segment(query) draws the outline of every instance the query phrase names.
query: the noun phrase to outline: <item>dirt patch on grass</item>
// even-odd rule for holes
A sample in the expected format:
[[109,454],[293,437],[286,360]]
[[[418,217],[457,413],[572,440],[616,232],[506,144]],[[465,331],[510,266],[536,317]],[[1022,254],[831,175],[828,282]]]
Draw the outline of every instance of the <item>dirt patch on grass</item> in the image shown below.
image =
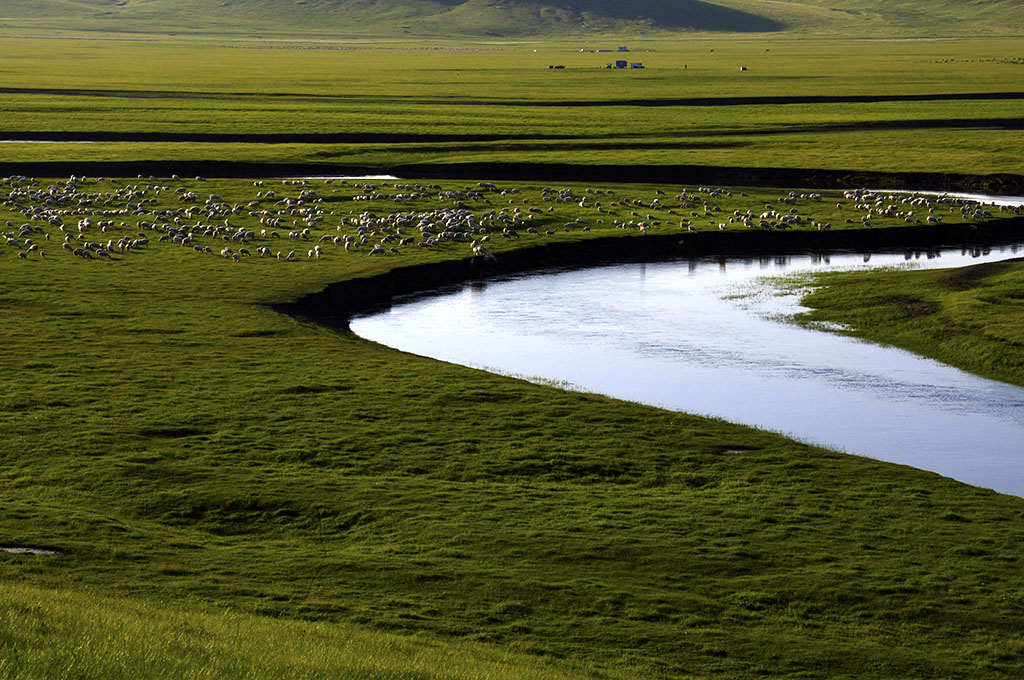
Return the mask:
[[903,308],[904,314],[906,318],[913,318],[925,316],[936,313],[940,307],[939,303],[932,301],[918,301],[913,303],[905,304]]

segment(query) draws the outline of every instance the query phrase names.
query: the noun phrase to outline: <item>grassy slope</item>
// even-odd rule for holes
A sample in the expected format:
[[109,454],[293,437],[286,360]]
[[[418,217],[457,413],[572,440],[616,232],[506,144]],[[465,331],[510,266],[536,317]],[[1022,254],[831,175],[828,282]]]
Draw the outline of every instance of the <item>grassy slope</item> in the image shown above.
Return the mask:
[[787,29],[798,33],[825,34],[843,33],[862,36],[968,35],[987,30],[1003,35],[1023,29],[1020,0],[989,0],[984,2],[897,0],[851,0],[840,5],[822,0],[787,1],[725,0],[716,3],[685,0],[670,2],[613,2],[593,0],[555,0],[548,2],[476,0],[461,2],[436,2],[429,0],[238,0],[214,3],[197,0],[131,0],[123,3],[104,0],[6,0],[0,18],[16,26],[69,30],[208,32],[242,33],[276,31],[312,31],[317,34],[386,35],[526,36],[595,33],[637,34],[678,31],[754,32]]
[[326,678],[393,680],[440,678],[506,679],[531,678],[556,680],[587,675],[584,669],[522,653],[512,653],[477,643],[451,642],[442,645],[430,640],[338,623],[316,623],[264,617],[208,606],[198,601],[164,603],[125,597],[112,599],[87,591],[49,590],[21,584],[1,584],[0,595],[0,677],[22,680],[49,680],[73,677],[112,680],[146,678],[166,680],[287,678],[291,680]]
[[[154,240],[150,248],[110,261],[83,261],[57,251],[44,261],[1,252],[4,373],[0,410],[1,543],[60,548],[64,556],[0,555],[3,580],[62,590],[83,588],[144,603],[188,599],[281,618],[341,621],[447,639],[483,641],[507,649],[643,677],[1019,677],[1024,590],[1018,563],[1024,532],[1024,502],[907,468],[832,453],[737,426],[517,381],[411,356],[280,316],[265,306],[342,278],[366,275],[405,263],[459,257],[465,245],[378,259],[329,246],[325,259],[290,263],[255,259],[238,264]],[[11,629],[46,627],[58,649],[79,644],[76,631],[43,619],[16,593]],[[252,185],[223,181],[188,185],[242,204],[254,197]],[[329,195],[329,209],[392,212],[392,203],[347,203]],[[20,635],[0,634],[0,659],[20,659]],[[569,202],[546,218],[558,225],[581,211]],[[654,198],[653,188],[619,188],[620,197]],[[623,232],[597,229],[550,238],[575,239]],[[125,182],[89,182],[85,186],[104,194]],[[302,629],[273,630],[298,646]],[[164,191],[155,206],[183,204]],[[117,635],[120,615],[98,628]],[[458,647],[453,653],[474,662],[476,651]],[[721,207],[770,200],[759,194]],[[280,195],[296,195],[298,188],[276,187]],[[522,195],[543,206],[536,189]],[[328,663],[350,663],[343,652]]]
[[917,0],[845,0],[838,2],[831,0],[776,0],[768,3],[763,0],[723,0],[722,4],[761,14],[784,22],[801,32],[830,35],[840,31],[861,35],[870,33],[879,38],[958,34],[966,25],[986,26],[1000,34],[1019,32],[1024,26],[1021,11],[1024,5],[1020,0],[1004,0],[993,2],[973,2],[969,0],[937,0],[933,2],[921,2]]
[[[593,1],[555,2],[472,0],[461,2],[434,2],[430,0],[320,0],[315,2],[291,0],[238,0],[222,3],[211,3],[200,0],[151,0],[147,2],[76,2],[72,0],[45,0],[33,3],[19,2],[6,3],[2,11],[3,18],[38,26],[125,31],[169,30],[189,32],[225,31],[229,32],[311,30],[321,35],[331,31],[349,34],[391,35],[528,36],[589,32],[629,32],[681,29],[742,32],[779,30],[782,25],[752,13],[691,0],[668,2],[606,3]],[[203,16],[204,26],[196,25],[195,16]]]
[[803,317],[810,321],[829,320],[849,325],[851,334],[877,342],[901,347],[989,378],[1024,385],[1024,331],[1020,323],[1024,310],[1024,267],[1017,262],[981,265],[961,270],[943,270],[923,272],[845,273],[824,276],[815,280],[814,286],[823,286],[804,299],[804,304],[815,309]]

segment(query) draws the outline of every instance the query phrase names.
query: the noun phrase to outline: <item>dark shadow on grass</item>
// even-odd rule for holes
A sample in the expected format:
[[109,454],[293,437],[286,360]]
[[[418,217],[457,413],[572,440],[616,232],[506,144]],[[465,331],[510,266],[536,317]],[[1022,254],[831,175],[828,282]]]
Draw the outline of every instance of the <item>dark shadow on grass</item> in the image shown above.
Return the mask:
[[139,434],[144,437],[161,439],[182,438],[207,434],[207,432],[193,428],[181,427],[156,427],[140,430]]
[[888,130],[970,129],[1015,130],[1024,129],[1024,118],[978,118],[974,119],[939,119],[869,120],[852,122],[770,127],[749,129],[687,131],[687,135],[700,136],[749,136],[871,131]]
[[0,133],[0,141],[6,140],[22,142],[89,142],[136,143],[280,144],[386,144],[466,142],[488,142],[543,139],[541,140],[576,139],[576,135],[514,134],[480,134],[352,133],[337,132],[325,133],[239,134],[219,133],[175,133],[102,131],[80,132],[52,131],[11,131]]
[[[37,142],[178,143],[231,144],[369,144],[388,145],[523,142],[548,142],[544,144],[517,145],[513,148],[570,150],[576,148],[591,148],[600,144],[604,148],[719,148],[704,142],[694,142],[676,147],[663,142],[649,143],[630,141],[647,137],[670,137],[664,133],[643,133],[627,136],[551,134],[478,134],[374,133],[308,133],[257,134],[120,132],[108,131],[76,132],[54,131],[12,131],[0,133],[0,141]],[[807,125],[782,125],[751,128],[719,129],[688,129],[677,136],[684,137],[752,136],[890,130],[969,129],[1024,130],[1024,118],[957,118],[942,119],[869,120]],[[403,151],[437,150],[433,147],[403,146]]]
[[243,331],[231,334],[231,337],[242,338],[263,338],[279,336],[284,333],[280,331],[268,330],[254,330],[250,331]]
[[835,189],[869,186],[882,189],[957,191],[1010,195],[1024,195],[1024,175],[1004,173],[984,175],[920,172],[883,172],[805,168],[728,167],[701,165],[584,164],[500,162],[452,163],[421,163],[378,165],[350,165],[331,163],[255,163],[228,161],[139,161],[121,162],[100,161],[0,163],[0,177],[16,175],[59,178],[74,175],[124,177],[137,176],[157,178],[174,175],[234,178],[263,178],[317,176],[353,176],[387,174],[401,178],[438,180],[445,179],[485,178],[489,180],[543,182],[641,183],[655,184],[784,187]]
[[222,92],[151,90],[123,90],[56,88],[32,88],[0,87],[0,94],[11,94],[74,97],[137,98],[143,99],[158,98],[192,100],[229,100],[330,101],[375,104],[432,105],[518,107],[601,107],[624,106],[654,107],[723,106],[758,106],[791,104],[956,101],[1016,100],[1024,99],[1024,91],[969,93],[944,93],[860,95],[752,96],[566,100],[522,100],[474,98],[470,99],[429,99],[416,96],[344,95],[272,92]]
[[1015,263],[1024,262],[1024,258],[1017,258],[996,263],[989,263],[981,264],[970,267],[965,267],[952,270],[948,275],[941,278],[940,282],[955,290],[963,291],[976,287],[981,284],[984,279],[1001,274],[1011,267]]
[[[507,151],[511,153],[532,152],[541,152],[578,151],[582,152],[612,150],[656,150],[695,151],[744,148],[749,146],[753,143],[740,141],[735,142],[669,141],[636,142],[629,140],[610,142],[581,140],[571,143],[548,143],[486,147],[469,145],[421,146],[401,146],[401,153],[426,153],[476,151]],[[326,150],[312,153],[310,157],[327,160],[344,157],[345,151]]]
[[346,392],[351,390],[351,386],[338,384],[339,385],[300,385],[283,388],[280,392],[282,394],[296,395],[317,394],[336,392]]

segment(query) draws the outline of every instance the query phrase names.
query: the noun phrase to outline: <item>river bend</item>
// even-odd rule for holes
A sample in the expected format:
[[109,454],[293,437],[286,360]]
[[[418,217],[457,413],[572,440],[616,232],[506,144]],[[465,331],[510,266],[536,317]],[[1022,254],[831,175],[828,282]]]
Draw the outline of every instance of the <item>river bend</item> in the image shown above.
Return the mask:
[[1024,496],[1024,389],[975,376],[907,352],[788,323],[784,319],[800,311],[801,292],[780,284],[779,278],[827,270],[885,266],[952,267],[1024,256],[1024,246],[1006,245],[979,250],[953,249],[866,255],[845,253],[612,265],[572,271],[527,274],[470,284],[399,300],[387,311],[359,316],[350,321],[352,330],[364,338],[420,355],[692,413],[716,417],[783,433],[796,439],[847,452],[910,465],[1002,492]]

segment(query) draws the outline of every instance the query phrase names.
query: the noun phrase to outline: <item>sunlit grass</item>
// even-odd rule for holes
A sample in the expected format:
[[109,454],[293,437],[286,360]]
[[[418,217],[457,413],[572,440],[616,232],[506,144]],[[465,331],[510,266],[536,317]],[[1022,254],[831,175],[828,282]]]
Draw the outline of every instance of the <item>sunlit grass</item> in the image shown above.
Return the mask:
[[195,601],[160,602],[98,595],[87,591],[53,590],[18,584],[0,585],[0,676],[7,678],[50,680],[66,678],[118,679],[159,678],[178,680],[266,678],[310,679],[315,678],[413,679],[442,678],[483,680],[505,678],[549,679],[595,677],[593,673],[565,663],[470,642],[445,642],[346,624],[310,622],[256,616]]

